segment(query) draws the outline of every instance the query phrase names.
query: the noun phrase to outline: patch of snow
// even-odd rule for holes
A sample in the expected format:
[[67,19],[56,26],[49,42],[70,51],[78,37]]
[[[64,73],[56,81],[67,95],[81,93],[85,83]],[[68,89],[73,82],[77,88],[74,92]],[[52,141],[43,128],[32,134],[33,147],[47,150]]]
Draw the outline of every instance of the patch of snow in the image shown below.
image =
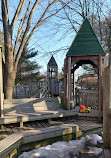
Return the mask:
[[103,150],[101,148],[93,147],[87,147],[87,148],[82,150],[79,155],[80,158],[99,158],[97,157],[101,156]]
[[[95,134],[90,134],[92,135],[88,135],[79,139],[80,140],[73,140],[65,142],[57,142],[51,145],[47,145],[47,146],[36,149],[33,150],[29,152],[25,152],[20,155],[19,158],[76,158],[82,154],[84,155],[84,152],[82,151],[88,151],[86,152],[90,154],[91,155],[99,155],[102,151],[102,149],[96,147],[97,143],[97,142],[102,141],[102,139],[99,135]],[[90,147],[90,145],[86,146],[87,142],[87,141],[91,140],[92,140],[92,143],[96,146],[94,147]],[[86,158],[85,156],[84,158]]]
[[102,140],[102,137],[97,134],[88,134],[90,135],[86,135],[86,145],[89,146],[97,146],[99,142],[103,141]]
[[76,157],[80,151],[84,148],[86,140],[86,139],[87,138],[83,137],[79,140],[74,140],[66,142],[57,142],[51,145],[47,145],[46,147],[42,147],[38,149],[35,150],[35,149],[29,152],[25,152],[18,157],[20,158],[36,158],[34,157],[39,158],[70,158],[72,156],[76,158]]

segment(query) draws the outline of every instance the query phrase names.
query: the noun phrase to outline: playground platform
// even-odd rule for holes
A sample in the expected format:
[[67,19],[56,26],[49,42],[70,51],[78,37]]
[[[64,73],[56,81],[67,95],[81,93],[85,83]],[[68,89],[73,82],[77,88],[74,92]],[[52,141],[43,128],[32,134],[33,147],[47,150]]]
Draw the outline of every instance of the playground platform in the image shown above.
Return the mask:
[[[63,110],[57,98],[53,98],[55,99],[33,99],[11,100],[6,100],[4,106],[4,116],[0,118],[0,123],[1,127],[0,132],[0,156],[5,156],[12,153],[12,155],[17,153],[22,143],[22,149],[23,147],[23,143],[25,143],[24,149],[25,151],[25,148],[30,141],[34,141],[39,139],[38,135],[42,138],[38,141],[41,141],[44,137],[44,139],[51,137],[52,138],[56,136],[63,136],[65,132],[65,134],[71,134],[74,129],[74,134],[78,137],[85,134],[92,133],[100,133],[102,130],[102,124],[98,123],[99,122],[93,121],[83,120],[84,114],[79,114],[79,107],[76,107],[72,110]],[[87,114],[86,113],[87,117],[91,117],[91,114]],[[81,116],[82,120],[79,120]],[[29,142],[24,142],[28,140]],[[33,136],[33,140],[32,140],[32,136]],[[41,144],[41,142],[38,143]],[[27,146],[30,147],[30,145]]]
[[55,118],[68,117],[73,116],[77,116],[78,114],[78,108],[76,108],[73,110],[63,110],[60,102],[59,98],[47,98],[43,99],[31,98],[26,98],[24,99],[20,99],[4,100],[4,112],[3,110],[4,115],[0,118],[0,125],[2,125],[14,123],[20,123],[20,127],[23,127],[23,123],[25,122],[41,120],[48,120],[48,123],[51,119]]
[[90,113],[79,113],[79,106],[74,107],[74,109],[72,110],[63,110],[60,100],[60,98],[47,98],[43,99],[31,98],[27,98],[23,99],[20,99],[4,100],[4,114],[0,119],[0,125],[10,124],[14,123],[18,123],[21,124],[18,126],[23,127],[24,122],[36,121],[47,120],[49,123],[51,119],[62,118],[70,117],[89,118],[90,117],[94,118],[98,118],[98,110],[96,109],[92,109]]
[[15,123],[20,123],[20,127],[24,125],[23,124],[24,122],[40,120],[49,120],[50,122],[50,119],[57,118],[65,117],[76,116],[78,115],[78,109],[74,109],[76,110],[57,110],[53,111],[47,110],[49,111],[44,111],[29,113],[30,112],[26,113],[28,112],[24,113],[19,113],[15,111],[10,112],[5,114],[4,116],[0,118],[0,125]]

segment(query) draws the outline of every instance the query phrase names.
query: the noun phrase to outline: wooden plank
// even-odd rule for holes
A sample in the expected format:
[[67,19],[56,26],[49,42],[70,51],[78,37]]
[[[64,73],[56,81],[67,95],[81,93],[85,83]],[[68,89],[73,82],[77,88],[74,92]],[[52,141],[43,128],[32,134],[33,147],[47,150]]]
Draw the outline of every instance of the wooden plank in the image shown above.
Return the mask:
[[[25,130],[24,128],[17,127],[17,128],[19,132],[24,132]],[[26,130],[27,130],[27,129]]]
[[11,128],[13,132],[14,133],[19,132],[19,130],[15,127],[16,128]]
[[32,122],[30,123],[32,127],[36,129],[37,128],[38,128],[35,122]]
[[40,123],[43,127],[47,127],[47,126],[45,122],[40,122]]
[[[42,128],[39,130],[34,130],[28,131],[26,134],[24,131],[23,137],[24,135],[23,142],[24,143],[28,143],[33,141],[37,141],[38,139],[38,141],[42,139],[47,139],[51,138],[62,135],[65,135],[71,132],[72,133],[76,131],[76,125],[74,124],[63,124],[65,125],[54,126],[46,128]],[[36,136],[37,134],[38,136],[38,137]]]
[[27,131],[20,133],[16,133],[8,137],[1,141],[0,142],[0,156],[1,158],[6,156],[16,148],[19,146],[19,145],[28,143],[42,140],[51,138],[59,136],[61,136],[74,133],[75,132],[76,134],[76,125],[74,124],[64,124],[66,125],[55,126],[53,127],[43,128],[39,130],[32,130],[25,132]]
[[26,125],[28,129],[34,129],[32,125],[29,123],[26,124]]
[[0,141],[0,156],[1,158],[4,157],[9,154],[11,150],[15,149],[17,146],[21,144],[21,138],[23,137],[22,134],[14,134],[12,135],[11,135],[4,139]]
[[3,74],[2,61],[2,47],[0,44],[0,117],[3,116],[3,112],[4,108],[3,103],[4,98],[3,89]]
[[46,122],[44,123],[48,126],[46,127],[50,127],[50,123]]
[[1,134],[1,139],[3,139],[7,137],[8,135],[6,131],[3,131],[5,132]]
[[71,94],[71,57],[68,57],[68,99],[67,106],[67,110],[70,110],[70,106]]
[[43,128],[43,126],[40,122],[36,122],[36,123],[38,127],[39,128]]
[[13,134],[12,128],[6,128],[7,133],[8,135]]

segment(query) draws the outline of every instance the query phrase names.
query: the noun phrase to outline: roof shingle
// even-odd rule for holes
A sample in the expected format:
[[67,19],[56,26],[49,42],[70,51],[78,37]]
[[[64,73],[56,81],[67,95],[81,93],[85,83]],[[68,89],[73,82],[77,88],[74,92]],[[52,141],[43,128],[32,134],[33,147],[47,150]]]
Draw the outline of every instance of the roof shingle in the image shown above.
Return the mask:
[[72,43],[71,47],[70,47],[68,52],[67,55],[68,56],[83,55],[105,55],[105,53],[98,40],[98,39],[93,30],[91,24],[90,24],[88,19],[86,18],[83,23],[74,40]]
[[57,64],[53,56],[53,54],[48,63],[49,66],[57,66]]

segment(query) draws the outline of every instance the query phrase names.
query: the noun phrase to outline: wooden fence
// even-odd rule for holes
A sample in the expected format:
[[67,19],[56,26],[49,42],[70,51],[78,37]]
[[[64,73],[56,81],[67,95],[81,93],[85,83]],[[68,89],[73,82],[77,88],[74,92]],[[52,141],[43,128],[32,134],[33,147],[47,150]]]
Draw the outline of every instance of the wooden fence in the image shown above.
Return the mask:
[[13,98],[25,98],[36,97],[40,98],[41,88],[44,87],[45,83],[46,85],[46,81],[36,81],[38,82],[34,81],[36,82],[32,82],[28,85],[15,85],[14,93],[13,94]]
[[92,109],[95,108],[93,109],[98,109],[98,91],[96,90],[84,90],[86,89],[82,90],[80,89],[76,91],[76,104],[80,104],[78,105],[82,104],[86,106],[87,107],[91,107]]
[[60,91],[63,91],[62,85],[61,84],[63,83],[59,83],[58,80],[55,82],[53,80],[49,81],[38,81],[32,82],[28,85],[15,85],[14,93],[13,94],[13,98],[36,98],[34,97],[39,98],[49,97],[51,95],[49,94],[56,95],[60,95],[58,94],[62,92]]
[[31,89],[30,85],[15,85],[14,93],[13,94],[13,98],[29,98],[30,96],[30,91],[31,93],[30,89]]

